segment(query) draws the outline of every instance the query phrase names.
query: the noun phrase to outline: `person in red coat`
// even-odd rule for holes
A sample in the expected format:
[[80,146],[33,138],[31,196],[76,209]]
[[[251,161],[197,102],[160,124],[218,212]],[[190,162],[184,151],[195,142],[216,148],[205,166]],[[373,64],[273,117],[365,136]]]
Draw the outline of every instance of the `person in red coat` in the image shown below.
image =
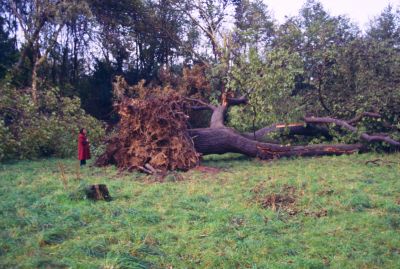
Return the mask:
[[89,141],[86,136],[87,132],[85,128],[81,128],[79,133],[78,140],[78,158],[80,161],[80,165],[82,166],[86,164],[86,160],[91,158],[90,153],[90,148]]

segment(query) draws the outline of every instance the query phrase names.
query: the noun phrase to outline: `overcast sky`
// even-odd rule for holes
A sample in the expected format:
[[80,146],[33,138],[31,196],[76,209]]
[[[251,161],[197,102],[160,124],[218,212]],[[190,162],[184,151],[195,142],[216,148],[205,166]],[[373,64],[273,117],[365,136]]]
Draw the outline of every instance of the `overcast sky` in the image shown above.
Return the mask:
[[[396,8],[400,6],[400,0],[320,0],[326,10],[333,15],[347,15],[351,20],[359,25],[363,29],[364,29],[369,20],[380,14],[381,12],[389,3]],[[279,22],[283,22],[285,15],[293,16],[298,14],[299,9],[303,6],[305,0],[263,0],[269,7],[269,8],[273,13],[275,17]]]

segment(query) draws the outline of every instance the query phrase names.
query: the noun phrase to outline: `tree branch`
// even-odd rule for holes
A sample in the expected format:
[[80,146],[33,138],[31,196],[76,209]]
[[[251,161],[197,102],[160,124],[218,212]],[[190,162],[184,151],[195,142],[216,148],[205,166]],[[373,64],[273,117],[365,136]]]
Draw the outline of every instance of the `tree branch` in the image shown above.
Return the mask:
[[[346,121],[328,117],[305,117],[304,119],[306,123],[314,124],[318,124],[333,123],[337,125],[354,133],[355,133],[359,132],[357,128],[349,124],[349,122],[354,122],[354,119],[350,121]],[[370,135],[366,133],[362,133],[359,137],[367,142],[385,142],[391,145],[396,147],[400,147],[400,142],[395,140],[391,138],[387,135]],[[374,114],[367,114],[363,115],[366,116],[370,116]]]
[[311,124],[321,124],[332,123],[342,127],[353,132],[357,132],[357,128],[351,125],[346,121],[333,118],[329,117],[305,117],[304,120],[306,123]]
[[17,4],[16,6],[16,1],[13,1],[10,6],[11,6],[12,12],[17,19],[19,23],[21,28],[23,31],[26,40],[27,39],[28,41],[29,37],[29,34],[27,28],[25,28],[23,21],[23,19],[21,15],[18,11]]
[[381,118],[381,115],[379,113],[371,112],[364,112],[356,116],[352,119],[347,121],[347,122],[352,125],[356,123],[357,123],[362,120],[362,118],[366,117],[375,118]]
[[228,106],[230,106],[246,104],[248,103],[248,99],[244,96],[242,96],[238,98],[227,98],[228,104]]
[[198,109],[196,110],[205,110],[205,106],[206,107],[211,110],[215,111],[217,107],[211,104],[209,104],[199,99],[192,98],[186,97],[184,97],[184,99],[189,101],[196,102],[202,105],[201,108],[198,106],[193,106],[192,108],[194,107]]
[[360,137],[366,141],[369,142],[385,142],[396,147],[400,147],[400,142],[395,140],[391,138],[387,135],[369,135],[365,133],[362,133]]
[[209,110],[213,110],[208,106],[191,106],[191,109],[194,111],[200,111]]
[[264,141],[267,134],[274,132],[278,132],[290,136],[298,135],[305,136],[310,136],[321,135],[325,137],[329,140],[333,139],[327,128],[323,127],[308,125],[304,123],[298,123],[286,124],[282,124],[275,124],[265,127],[253,132],[244,133],[243,136],[248,137],[246,138],[253,139],[259,141]]
[[50,52],[54,47],[57,41],[57,38],[60,32],[63,27],[63,25],[60,25],[58,29],[54,32],[52,38],[49,42],[49,44],[44,53],[38,60],[35,64],[37,64],[37,66],[39,66],[46,60],[48,55]]

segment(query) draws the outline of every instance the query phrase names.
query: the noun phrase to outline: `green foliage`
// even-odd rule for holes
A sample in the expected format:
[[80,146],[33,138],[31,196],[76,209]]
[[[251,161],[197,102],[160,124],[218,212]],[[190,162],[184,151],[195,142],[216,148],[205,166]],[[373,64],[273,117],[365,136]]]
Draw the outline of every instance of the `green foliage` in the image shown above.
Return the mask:
[[399,29],[400,17],[400,9],[395,10],[392,5],[389,4],[378,17],[371,21],[370,27],[367,33],[372,39],[379,41],[389,41],[393,44],[400,43],[400,33]]
[[[1,190],[0,195],[0,268],[151,268],[306,268],[400,268],[400,217],[398,201],[400,190],[399,171],[400,155],[359,154],[348,156],[305,158],[262,162],[234,154],[221,156],[206,156],[203,165],[221,168],[220,172],[215,174],[192,171],[178,174],[181,180],[158,184],[149,182],[149,177],[138,173],[121,174],[115,167],[97,168],[86,167],[80,171],[82,180],[76,181],[76,160],[49,159],[37,161],[22,161],[12,164],[0,165]],[[253,199],[256,191],[261,188],[266,194],[283,194],[285,187],[291,186],[295,192],[297,214],[290,215],[283,210],[262,207]],[[83,190],[85,185],[106,183],[114,200],[107,202],[101,201],[95,202],[84,199]],[[68,180],[68,189],[64,190],[58,165],[59,161],[65,165],[65,175]],[[383,159],[381,165],[364,165],[367,160]],[[318,217],[317,212],[328,212]]]
[[[281,48],[300,55],[304,72],[296,77],[293,95],[302,100],[303,110],[307,115],[330,116],[345,119],[349,119],[360,113],[367,111],[379,112],[383,118],[378,120],[365,119],[358,124],[359,129],[371,133],[388,133],[394,138],[398,138],[399,134],[400,94],[398,77],[400,76],[400,54],[398,48],[400,40],[399,36],[400,30],[400,13],[389,6],[376,18],[372,21],[366,35],[362,35],[356,26],[350,23],[349,19],[343,16],[331,16],[318,1],[310,0],[303,6],[298,17],[290,19],[279,27],[274,42],[276,47]],[[344,136],[337,128],[331,128],[335,142],[350,143],[358,140],[354,134]],[[382,144],[368,145],[374,149],[387,149],[387,145]]]
[[55,156],[64,157],[76,155],[77,149],[77,136],[80,128],[87,128],[92,145],[96,147],[104,135],[104,130],[102,125],[99,121],[85,113],[80,107],[80,102],[78,98],[74,97],[71,98],[60,96],[57,88],[50,89],[43,93],[39,107],[36,107],[32,102],[29,91],[29,88],[24,90],[13,87],[10,83],[3,81],[0,87],[0,160],[34,158],[46,156]]
[[263,1],[258,0],[254,1],[245,0],[241,1],[238,1],[235,11],[235,25],[237,29],[234,34],[235,36],[239,51],[245,52],[249,47],[254,48],[261,45],[262,46],[269,43],[272,36],[274,32],[274,23],[272,18],[266,5]]
[[265,57],[261,57],[253,48],[250,52],[248,59],[242,59],[241,62],[234,66],[232,72],[232,77],[230,83],[231,88],[239,90],[239,94],[247,94],[249,101],[249,106],[232,108],[230,112],[230,125],[240,130],[256,129],[272,123],[281,122],[285,122],[298,119],[303,113],[302,108],[299,103],[300,99],[292,95],[295,82],[295,77],[302,73],[301,61],[297,53],[292,54],[284,49],[276,49],[266,54]]

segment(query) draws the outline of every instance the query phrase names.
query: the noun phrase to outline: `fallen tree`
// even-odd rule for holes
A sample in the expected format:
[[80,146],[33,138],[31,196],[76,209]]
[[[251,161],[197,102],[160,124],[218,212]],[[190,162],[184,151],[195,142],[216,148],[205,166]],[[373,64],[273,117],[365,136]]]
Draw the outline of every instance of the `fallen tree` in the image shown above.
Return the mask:
[[[270,159],[295,156],[315,156],[351,154],[365,149],[365,144],[361,143],[347,144],[293,145],[284,145],[262,141],[265,136],[272,132],[280,132],[289,135],[322,135],[329,139],[330,135],[326,125],[334,124],[358,135],[359,131],[354,125],[364,117],[380,118],[378,113],[364,113],[348,121],[326,117],[305,117],[303,123],[287,124],[276,124],[263,128],[252,133],[240,133],[233,129],[225,126],[224,119],[229,107],[235,105],[245,105],[247,101],[246,97],[230,98],[224,93],[220,105],[212,105],[198,99],[180,97],[178,94],[171,93],[162,97],[152,97],[140,100],[125,98],[118,106],[118,111],[121,118],[118,134],[109,139],[106,152],[95,163],[100,166],[110,164],[115,164],[122,169],[137,169],[149,173],[155,173],[161,170],[186,170],[192,168],[198,164],[200,155],[232,153],[240,153],[252,157],[263,159]],[[199,110],[212,110],[209,128],[187,129],[188,109]],[[368,143],[377,141],[386,143],[400,149],[400,142],[396,141],[385,134],[370,135],[366,133],[359,133],[360,142]]]
[[190,99],[190,101],[201,104],[203,109],[210,109],[212,114],[209,128],[197,129],[189,129],[188,131],[193,140],[196,151],[204,155],[211,154],[221,154],[229,152],[240,153],[252,157],[257,157],[261,159],[269,159],[294,156],[315,156],[330,155],[351,154],[361,149],[363,145],[358,143],[349,145],[345,144],[325,145],[317,145],[295,146],[261,142],[262,138],[268,133],[275,131],[282,131],[286,129],[289,134],[306,135],[319,131],[323,132],[328,130],[313,128],[304,124],[278,124],[263,128],[255,132],[242,134],[224,125],[224,116],[229,106],[235,105],[246,104],[248,100],[244,97],[238,98],[229,98],[223,94],[221,105],[217,106],[207,104],[200,100]]

